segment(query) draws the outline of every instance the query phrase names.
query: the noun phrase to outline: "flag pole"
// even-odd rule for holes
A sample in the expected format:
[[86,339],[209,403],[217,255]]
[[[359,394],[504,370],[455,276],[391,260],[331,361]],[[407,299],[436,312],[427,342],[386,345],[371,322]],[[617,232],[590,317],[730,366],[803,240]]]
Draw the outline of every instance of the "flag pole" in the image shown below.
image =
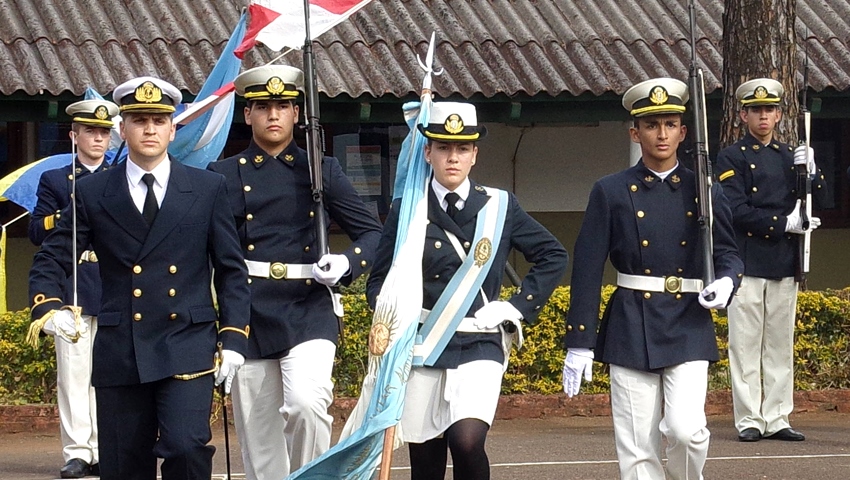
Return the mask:
[[388,427],[385,431],[381,461],[379,469],[379,480],[390,480],[394,438],[395,438],[396,425]]

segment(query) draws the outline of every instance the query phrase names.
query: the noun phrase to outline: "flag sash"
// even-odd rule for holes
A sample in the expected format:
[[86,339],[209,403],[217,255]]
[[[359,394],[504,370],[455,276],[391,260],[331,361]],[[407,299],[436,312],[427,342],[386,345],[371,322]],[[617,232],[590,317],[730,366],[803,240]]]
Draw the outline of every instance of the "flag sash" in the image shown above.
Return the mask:
[[495,189],[488,189],[495,191],[477,217],[473,254],[467,256],[446,287],[423,323],[414,347],[413,366],[432,366],[440,356],[471,306],[492,265],[495,255],[498,250],[507,210],[508,197],[506,191]]

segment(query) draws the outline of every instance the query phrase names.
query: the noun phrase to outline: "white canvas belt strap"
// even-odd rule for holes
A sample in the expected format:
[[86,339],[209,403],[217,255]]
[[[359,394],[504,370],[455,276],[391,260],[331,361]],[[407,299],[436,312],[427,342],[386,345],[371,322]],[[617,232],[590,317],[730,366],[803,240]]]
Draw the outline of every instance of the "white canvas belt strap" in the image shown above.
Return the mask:
[[617,286],[634,290],[653,292],[680,293],[699,293],[704,289],[702,279],[689,279],[675,276],[659,277],[626,274],[618,272],[617,277]]
[[286,279],[290,280],[297,279],[310,279],[314,278],[312,272],[312,264],[297,264],[277,262],[264,262],[249,260],[245,260],[248,270],[249,275],[255,277],[276,279],[277,280]]
[[[464,317],[456,330],[457,332],[474,333],[498,333],[502,330],[497,326],[492,328],[480,329],[474,325],[475,317]],[[430,313],[430,309],[422,309],[420,320],[420,324],[424,322],[427,317]]]

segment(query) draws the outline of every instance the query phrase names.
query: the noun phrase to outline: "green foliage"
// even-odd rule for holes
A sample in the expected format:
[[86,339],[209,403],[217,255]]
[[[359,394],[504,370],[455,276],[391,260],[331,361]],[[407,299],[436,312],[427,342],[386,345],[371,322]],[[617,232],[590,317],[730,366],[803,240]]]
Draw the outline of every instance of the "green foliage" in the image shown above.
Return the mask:
[[[795,352],[795,386],[799,391],[829,388],[850,388],[850,288],[842,290],[829,290],[821,292],[802,292],[798,294]],[[561,344],[565,316],[570,304],[570,287],[559,287],[539,313],[536,323],[524,327],[524,347],[520,350],[513,349],[502,387],[503,394],[539,393],[550,394],[561,392],[561,371],[565,352]],[[37,350],[24,344],[25,333],[30,323],[29,310],[4,314],[0,316],[0,374],[0,404],[42,403],[55,402],[55,359],[52,337],[43,337]],[[365,297],[365,280],[360,279],[344,290],[345,324],[345,337],[339,349],[334,373],[336,385],[335,394],[340,397],[357,397],[367,368],[367,342],[373,316]],[[709,390],[730,389],[726,350],[728,343],[728,324],[725,311],[713,312],[721,360],[709,368]],[[582,387],[584,393],[600,393],[609,391],[608,368],[596,362],[593,382]],[[601,313],[614,289],[611,285],[602,289]],[[503,297],[509,296],[514,290],[508,288],[501,293]]]
[[31,322],[29,309],[16,312],[10,312],[0,315],[0,377],[0,404],[55,403],[56,371],[56,363],[52,337],[41,337],[38,349],[34,349],[25,343],[26,333]]

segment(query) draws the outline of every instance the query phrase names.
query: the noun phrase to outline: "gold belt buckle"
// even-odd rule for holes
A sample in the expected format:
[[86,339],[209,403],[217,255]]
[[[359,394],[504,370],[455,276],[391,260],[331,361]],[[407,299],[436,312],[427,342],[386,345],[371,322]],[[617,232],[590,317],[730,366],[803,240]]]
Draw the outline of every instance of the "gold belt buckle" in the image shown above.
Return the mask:
[[279,280],[285,278],[286,274],[287,268],[286,264],[279,262],[275,262],[270,265],[270,271],[269,276],[273,279]]
[[672,276],[668,276],[665,279],[664,287],[665,285],[665,291],[669,293],[679,293],[683,282],[681,277]]

